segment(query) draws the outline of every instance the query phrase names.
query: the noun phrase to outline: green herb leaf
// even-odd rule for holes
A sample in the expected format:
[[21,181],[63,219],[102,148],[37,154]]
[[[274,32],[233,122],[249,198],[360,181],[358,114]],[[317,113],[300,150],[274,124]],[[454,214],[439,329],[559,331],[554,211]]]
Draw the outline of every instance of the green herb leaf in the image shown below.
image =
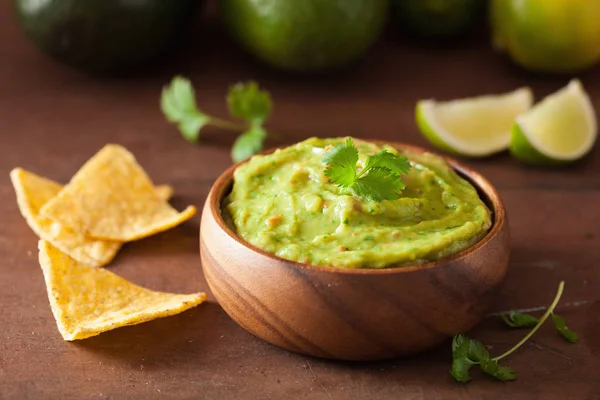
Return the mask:
[[232,160],[235,162],[239,162],[261,151],[263,148],[264,141],[267,135],[266,131],[260,126],[255,126],[238,137],[234,143],[231,153]]
[[452,366],[450,371],[453,378],[459,382],[466,383],[472,379],[469,373],[470,370],[475,364],[467,358],[462,357],[460,358],[454,358],[453,361]]
[[513,353],[529,340],[550,316],[551,316],[558,331],[569,341],[573,343],[577,341],[578,337],[577,333],[569,330],[565,323],[564,319],[554,314],[553,312],[561,298],[564,288],[564,281],[560,281],[555,297],[550,305],[539,320],[529,315],[515,312],[510,312],[506,315],[502,315],[503,320],[511,327],[517,327],[526,326],[535,322],[535,326],[516,344],[508,350],[496,357],[491,358],[490,354],[483,344],[464,335],[455,335],[452,343],[453,361],[451,371],[452,376],[457,380],[464,383],[470,381],[469,371],[472,365],[479,365],[482,371],[502,381],[513,380],[517,378],[513,368],[501,366],[498,361]]
[[242,119],[253,125],[261,124],[265,122],[271,113],[272,107],[272,103],[270,95],[268,91],[260,90],[259,86],[255,81],[250,81],[245,83],[238,83],[230,87],[227,97],[227,102],[230,113],[234,116]]
[[203,127],[209,124],[219,128],[236,131],[243,132],[236,140],[231,150],[232,159],[237,162],[247,158],[262,150],[268,132],[261,125],[267,120],[272,108],[270,94],[266,91],[261,90],[256,82],[240,83],[236,84],[231,87],[227,96],[227,102],[231,114],[244,120],[247,124],[240,124],[210,116],[198,109],[196,104],[194,90],[189,80],[180,76],[176,76],[169,85],[163,88],[161,99],[161,108],[168,121],[177,125],[184,138],[191,142],[197,142],[200,136],[200,132]]
[[513,311],[509,311],[508,314],[502,314],[501,317],[505,323],[509,326],[513,328],[518,328],[531,327],[535,326],[538,322],[537,318],[529,314],[521,313]]
[[331,182],[344,189],[349,188],[357,196],[376,201],[398,199],[405,185],[400,176],[409,172],[410,166],[405,157],[397,156],[385,151],[380,152],[368,158],[364,168],[357,173],[358,150],[349,137],[344,144],[339,145],[323,154],[322,160],[326,165],[325,174]]
[[499,380],[504,381],[512,380],[516,379],[516,374],[513,368],[511,367],[500,366],[497,360],[488,358],[480,361],[480,369],[484,372],[493,377]]
[[194,90],[189,80],[177,75],[169,85],[163,88],[161,99],[161,108],[168,121],[177,124],[180,131],[185,139],[191,142],[197,142],[199,138],[201,129],[210,122],[210,117],[197,108],[195,98]]
[[387,168],[379,167],[375,167],[369,171],[369,173],[355,180],[352,189],[355,195],[374,201],[389,200],[399,199],[401,191],[406,187],[404,183],[399,176]]
[[551,316],[557,331],[568,341],[575,344],[578,340],[578,334],[567,327],[565,320],[561,317],[553,313]]
[[489,352],[484,345],[480,342],[476,340],[470,338],[462,334],[454,335],[452,346],[453,353],[453,357],[465,357],[476,363],[482,360],[490,358]]
[[452,344],[452,352],[454,358],[459,357],[467,357],[469,349],[469,343],[470,339],[463,334],[458,334],[453,337]]
[[332,182],[343,188],[348,188],[354,184],[356,177],[356,164],[359,158],[358,151],[354,145],[352,139],[347,138],[345,143],[337,146],[323,154],[322,160],[327,166],[325,170],[325,174],[329,179]]
[[389,169],[398,175],[406,175],[409,171],[411,167],[410,164],[405,156],[401,156],[395,155],[391,153],[386,150],[383,150],[376,154],[368,157],[366,161],[365,169],[373,168],[378,167],[384,167]]
[[470,343],[470,339],[464,335],[460,334],[454,336],[452,341],[453,363],[450,372],[454,379],[460,382],[465,383],[471,380],[469,372],[472,367],[475,363],[468,358]]
[[469,339],[469,349],[468,356],[472,361],[479,362],[486,360],[490,358],[490,354],[486,348],[482,343],[478,341],[473,339]]

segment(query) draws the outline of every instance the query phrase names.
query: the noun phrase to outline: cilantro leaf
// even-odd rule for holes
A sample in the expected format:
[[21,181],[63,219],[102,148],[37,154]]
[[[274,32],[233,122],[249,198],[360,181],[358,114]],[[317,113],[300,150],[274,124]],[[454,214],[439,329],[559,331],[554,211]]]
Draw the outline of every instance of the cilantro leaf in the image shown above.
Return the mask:
[[230,87],[227,97],[228,106],[231,114],[244,120],[245,124],[236,123],[211,116],[198,109],[196,103],[194,90],[189,80],[180,76],[176,76],[171,83],[163,88],[161,99],[161,108],[168,121],[177,125],[184,138],[191,142],[198,142],[202,128],[207,125],[211,125],[223,129],[243,132],[235,141],[231,151],[232,160],[237,162],[247,158],[262,150],[268,132],[262,125],[268,118],[272,109],[272,102],[269,93],[260,89],[256,82],[238,83]]
[[[470,339],[462,334],[458,334],[453,337],[452,344],[452,349],[453,357],[465,357],[468,355],[468,351],[469,347],[468,343]],[[468,344],[464,345],[465,341]]]
[[352,189],[355,195],[374,201],[389,200],[399,199],[401,191],[406,187],[404,183],[397,174],[387,168],[381,167],[376,167],[369,170],[369,173],[361,176],[355,180]]
[[531,338],[547,319],[551,316],[558,332],[570,342],[575,343],[578,339],[578,334],[567,327],[564,319],[553,312],[561,298],[564,288],[564,281],[560,281],[556,294],[552,302],[542,316],[538,319],[530,315],[512,311],[502,316],[505,323],[511,327],[522,327],[534,325],[532,329],[515,345],[500,355],[492,358],[483,344],[462,334],[455,335],[452,342],[453,361],[451,371],[452,376],[458,381],[465,383],[470,380],[469,370],[474,365],[479,365],[481,370],[487,374],[499,380],[504,381],[516,379],[516,374],[513,368],[499,365],[499,361],[507,357],[518,349]]
[[553,313],[551,316],[555,325],[557,331],[568,341],[575,344],[578,340],[578,334],[567,327],[565,320],[561,317]]
[[453,378],[459,382],[466,383],[470,381],[471,377],[469,373],[474,364],[472,361],[467,358],[463,357],[453,358],[452,366],[450,371]]
[[473,339],[469,339],[469,344],[468,357],[472,360],[478,362],[489,359],[490,355],[488,351],[482,343],[478,341]]
[[400,176],[406,174],[411,167],[405,157],[400,157],[386,151],[383,151],[368,157],[364,168],[357,173],[358,151],[351,138],[347,138],[345,143],[337,146],[323,154],[322,161],[326,165],[325,174],[331,182],[344,189],[348,188],[357,196],[376,201],[398,199],[405,185]]
[[479,365],[482,371],[500,380],[511,380],[516,378],[513,368],[500,366],[498,360],[490,358],[490,354],[484,345],[480,342],[461,334],[454,336],[452,344],[453,356],[453,361],[451,371],[451,375],[458,381],[464,383],[468,382],[471,378],[469,374],[470,369],[475,365]]
[[210,117],[197,108],[194,90],[189,80],[177,75],[172,81],[170,85],[163,88],[161,99],[161,109],[169,122],[177,124],[180,131],[186,140],[193,142],[197,142],[199,138],[201,129],[210,122]]
[[530,314],[521,313],[513,311],[509,311],[508,314],[502,314],[501,317],[503,320],[509,327],[516,328],[533,327],[538,323],[538,319]]
[[322,160],[328,166],[325,170],[325,174],[329,179],[330,181],[334,182],[343,188],[347,188],[353,185],[356,178],[356,164],[359,158],[358,151],[351,138],[347,138],[345,143],[337,146],[323,154]]
[[230,87],[227,97],[227,102],[230,113],[234,116],[242,119],[253,125],[264,123],[270,115],[272,108],[272,103],[270,95],[268,91],[260,90],[259,86],[255,81],[251,81],[244,83],[238,83]]
[[476,340],[470,338],[463,334],[458,334],[453,337],[452,347],[453,357],[466,357],[474,362],[478,362],[483,359],[490,358],[489,353],[485,347],[482,343]]
[[493,377],[499,380],[504,381],[512,380],[516,379],[516,375],[514,370],[512,367],[500,366],[497,360],[488,358],[480,361],[480,369],[484,372]]
[[386,150],[383,150],[378,153],[367,158],[365,168],[384,167],[389,169],[395,173],[399,175],[406,175],[409,171],[411,167],[407,160],[406,156],[398,156],[391,153]]
[[460,333],[459,335],[454,335],[452,343],[453,360],[450,372],[453,378],[459,382],[466,383],[472,379],[469,372],[472,367],[475,363],[471,360],[468,357],[470,345],[470,339]]
[[264,141],[267,135],[266,131],[259,125],[253,127],[238,137],[234,143],[231,153],[232,160],[235,162],[239,162],[261,151],[263,148]]

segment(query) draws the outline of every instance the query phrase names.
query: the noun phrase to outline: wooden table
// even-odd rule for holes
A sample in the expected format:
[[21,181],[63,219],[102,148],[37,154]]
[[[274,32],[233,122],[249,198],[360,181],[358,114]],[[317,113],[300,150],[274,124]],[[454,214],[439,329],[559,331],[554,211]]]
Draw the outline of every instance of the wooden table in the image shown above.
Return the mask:
[[[492,181],[502,194],[510,216],[512,240],[511,270],[491,312],[543,306],[550,303],[559,281],[566,280],[566,291],[558,311],[582,337],[577,345],[565,343],[548,324],[507,362],[517,370],[518,381],[503,384],[480,376],[464,387],[449,377],[450,344],[411,358],[375,363],[345,363],[309,358],[275,348],[237,327],[211,296],[206,304],[180,315],[110,332],[76,343],[63,342],[50,311],[37,256],[36,239],[18,212],[8,173],[16,165],[66,183],[82,163],[106,143],[120,143],[132,150],[157,183],[170,183],[176,188],[174,206],[201,205],[213,180],[230,164],[229,153],[232,138],[222,131],[207,130],[201,146],[189,145],[164,119],[157,104],[161,88],[176,73],[191,77],[198,90],[199,103],[210,112],[225,115],[224,94],[230,83],[253,78],[272,91],[276,109],[270,125],[288,144],[313,135],[330,136],[347,135],[394,140],[428,147],[415,126],[413,115],[416,99],[431,97],[445,99],[511,90],[521,85],[532,85],[538,98],[566,84],[568,78],[541,78],[524,73],[493,53],[485,37],[475,37],[450,48],[432,48],[404,41],[391,34],[374,49],[366,61],[342,73],[323,77],[298,77],[274,72],[253,62],[228,41],[217,24],[200,29],[196,43],[173,61],[133,77],[114,80],[93,79],[48,61],[27,44],[14,24],[7,1],[0,8],[0,199],[2,207],[0,230],[0,399],[126,399],[130,398],[249,399],[600,399],[600,145],[586,160],[564,169],[527,168],[504,154],[484,161],[466,161]],[[198,254],[198,217],[172,231],[125,246],[110,270],[134,282],[153,289],[183,293],[207,289]],[[518,341],[524,332],[507,330],[496,316],[489,316],[471,334],[499,353]],[[600,106],[600,68],[581,76],[594,101]]]

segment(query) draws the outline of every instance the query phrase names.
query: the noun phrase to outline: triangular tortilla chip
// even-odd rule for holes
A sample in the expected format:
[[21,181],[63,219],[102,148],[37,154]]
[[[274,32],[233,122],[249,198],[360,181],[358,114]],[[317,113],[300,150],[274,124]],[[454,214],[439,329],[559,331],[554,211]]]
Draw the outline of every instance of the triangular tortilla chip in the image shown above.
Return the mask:
[[[95,267],[99,267],[108,264],[114,257],[122,245],[122,242],[114,241],[108,241],[90,238],[81,233],[52,220],[39,216],[39,211],[43,205],[58,194],[63,189],[60,184],[17,167],[9,174],[15,190],[19,209],[29,226],[39,238],[49,241],[61,251],[79,262]],[[172,194],[172,188],[166,185],[156,187],[157,192],[161,198],[168,199]]]
[[127,241],[136,240],[171,228],[192,217],[197,210],[192,205],[180,214],[163,199],[158,196],[151,181],[143,169],[137,163],[133,155],[121,146],[115,145],[106,145],[81,168],[59,194],[42,207],[40,214],[92,237],[108,240]]
[[158,292],[143,288],[132,283],[105,269],[91,267],[81,264],[64,254],[43,239],[39,241],[39,259],[44,276],[51,308],[59,330],[65,340],[69,341],[88,338],[116,328],[137,324],[163,317],[174,315],[196,306],[205,300],[206,293],[197,293],[184,295]]

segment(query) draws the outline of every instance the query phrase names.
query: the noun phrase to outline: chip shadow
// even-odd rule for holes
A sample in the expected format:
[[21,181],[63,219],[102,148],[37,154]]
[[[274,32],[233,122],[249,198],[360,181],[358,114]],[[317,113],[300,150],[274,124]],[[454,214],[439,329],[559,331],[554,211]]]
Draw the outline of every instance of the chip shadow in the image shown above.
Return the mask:
[[133,257],[141,255],[158,255],[162,256],[170,254],[180,254],[193,253],[199,257],[199,242],[198,238],[199,224],[196,220],[188,222],[168,230],[137,241],[126,243],[121,250],[117,258]]
[[[142,363],[144,369],[161,368],[183,364],[195,364],[196,360],[202,359],[208,351],[214,352],[215,343],[219,343],[219,338],[227,331],[232,331],[228,323],[223,325],[225,313],[217,303],[205,302],[194,308],[180,314],[106,332],[91,338],[72,342],[77,349],[83,352],[92,353],[97,360],[130,367],[139,370]],[[80,357],[87,358],[84,354]]]

